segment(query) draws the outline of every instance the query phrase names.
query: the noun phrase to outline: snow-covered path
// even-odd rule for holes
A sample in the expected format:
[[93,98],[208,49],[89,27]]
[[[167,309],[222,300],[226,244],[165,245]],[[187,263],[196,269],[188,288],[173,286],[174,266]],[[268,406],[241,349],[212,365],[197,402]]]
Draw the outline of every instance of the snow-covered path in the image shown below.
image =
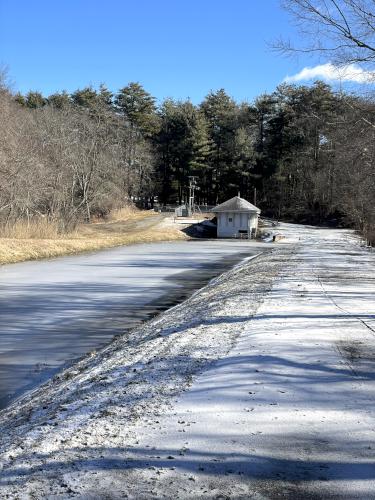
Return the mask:
[[[293,258],[291,264],[282,272],[273,289],[231,351],[213,367],[197,378],[190,389],[160,422],[157,431],[138,428],[139,442],[131,454],[134,461],[126,481],[135,486],[133,493],[139,499],[140,485],[152,485],[156,498],[197,498],[201,497],[226,498],[350,498],[366,499],[375,498],[375,333],[373,329],[375,316],[375,258],[332,231],[314,230],[313,235],[303,230],[301,236],[308,241]],[[144,499],[150,494],[144,489]],[[154,458],[150,459],[150,447]]]
[[[104,355],[101,363],[79,367],[55,387],[51,385],[35,396],[34,403],[45,408],[32,411],[32,398],[5,414],[3,432],[9,432],[8,440],[2,448],[3,476],[0,491],[12,498],[117,498],[314,499],[375,499],[375,493],[375,310],[375,254],[361,248],[351,232],[287,226],[283,230],[295,244],[249,262],[229,273],[150,325],[150,330],[159,333],[147,355],[144,347],[142,361],[128,366],[138,373],[132,385],[123,383],[125,372],[120,377],[115,358],[125,369],[126,357],[119,347]],[[107,387],[99,389],[104,374]],[[205,365],[204,358],[215,361]]]

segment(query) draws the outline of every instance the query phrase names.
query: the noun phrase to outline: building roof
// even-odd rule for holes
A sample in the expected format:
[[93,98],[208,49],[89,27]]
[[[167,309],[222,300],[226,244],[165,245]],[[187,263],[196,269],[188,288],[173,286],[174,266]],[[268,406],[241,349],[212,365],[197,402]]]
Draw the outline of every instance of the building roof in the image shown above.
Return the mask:
[[260,214],[261,210],[246,200],[237,196],[235,196],[212,209],[212,212],[216,213],[221,212],[249,212],[256,213]]

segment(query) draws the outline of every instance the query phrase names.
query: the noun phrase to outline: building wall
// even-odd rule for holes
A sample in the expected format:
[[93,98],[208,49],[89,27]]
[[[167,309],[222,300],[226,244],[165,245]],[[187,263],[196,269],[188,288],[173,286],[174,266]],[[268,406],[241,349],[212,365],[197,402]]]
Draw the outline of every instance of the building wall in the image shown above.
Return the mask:
[[220,238],[232,238],[239,237],[239,231],[247,231],[251,234],[253,228],[257,229],[258,221],[258,215],[249,212],[243,213],[221,212],[223,213],[217,213],[217,236]]

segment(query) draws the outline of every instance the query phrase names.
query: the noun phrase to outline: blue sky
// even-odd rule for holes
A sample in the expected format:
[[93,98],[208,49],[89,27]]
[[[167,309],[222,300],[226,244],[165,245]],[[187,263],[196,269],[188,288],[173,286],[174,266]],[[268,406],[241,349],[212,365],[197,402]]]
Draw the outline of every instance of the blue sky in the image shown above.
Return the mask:
[[308,55],[297,60],[286,58],[270,50],[267,43],[281,35],[293,40],[296,36],[287,16],[281,9],[277,0],[50,0],[0,0],[0,61],[8,66],[16,89],[25,92],[31,89],[40,91],[47,95],[62,89],[69,91],[91,84],[95,86],[103,81],[113,91],[132,81],[138,81],[159,100],[168,97],[179,99],[190,98],[194,102],[200,102],[210,90],[223,88],[237,100],[251,100],[261,93],[272,91],[288,75],[294,75],[304,68],[315,64]]

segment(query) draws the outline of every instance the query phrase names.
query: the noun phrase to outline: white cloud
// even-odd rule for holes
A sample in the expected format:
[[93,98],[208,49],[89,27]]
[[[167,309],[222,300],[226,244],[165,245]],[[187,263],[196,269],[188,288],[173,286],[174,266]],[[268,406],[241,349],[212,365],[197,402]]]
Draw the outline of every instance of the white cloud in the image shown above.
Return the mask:
[[287,76],[284,80],[284,82],[289,83],[317,79],[321,79],[330,82],[338,81],[345,82],[352,82],[364,84],[369,83],[373,83],[375,80],[375,71],[366,71],[355,64],[351,64],[340,67],[336,66],[331,63],[325,63],[327,64],[318,65],[314,67],[305,67],[298,73],[291,76]]

